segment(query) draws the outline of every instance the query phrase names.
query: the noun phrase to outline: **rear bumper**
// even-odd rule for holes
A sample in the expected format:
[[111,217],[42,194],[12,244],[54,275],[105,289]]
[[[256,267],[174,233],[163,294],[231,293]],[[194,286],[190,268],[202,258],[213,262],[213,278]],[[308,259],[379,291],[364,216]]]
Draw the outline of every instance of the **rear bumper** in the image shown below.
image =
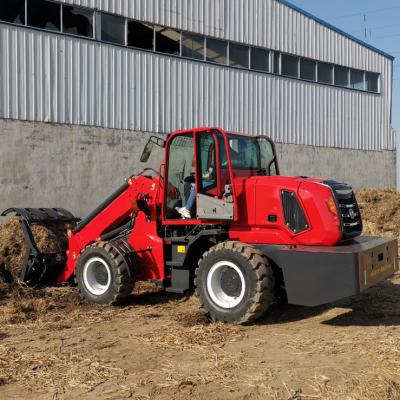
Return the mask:
[[372,237],[360,237],[349,243],[332,247],[308,246],[284,246],[254,245],[263,251],[266,256],[282,269],[285,286],[289,304],[315,306],[327,303],[358,294],[364,290],[389,277],[399,269],[397,260],[398,254],[397,239]]

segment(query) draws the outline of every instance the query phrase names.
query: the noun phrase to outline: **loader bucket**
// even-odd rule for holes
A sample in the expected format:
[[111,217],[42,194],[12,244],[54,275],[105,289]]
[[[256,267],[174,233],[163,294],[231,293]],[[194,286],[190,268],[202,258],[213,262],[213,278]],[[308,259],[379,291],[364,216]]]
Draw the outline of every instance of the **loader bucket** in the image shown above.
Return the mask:
[[64,267],[66,259],[66,252],[48,253],[41,252],[37,244],[31,229],[33,225],[41,225],[47,227],[65,227],[65,232],[68,224],[74,224],[80,220],[67,210],[60,208],[10,208],[1,213],[1,216],[5,216],[14,215],[20,217],[20,221],[26,245],[26,251],[21,268],[19,276],[20,281],[30,286],[34,286],[47,283],[48,284],[53,283]]

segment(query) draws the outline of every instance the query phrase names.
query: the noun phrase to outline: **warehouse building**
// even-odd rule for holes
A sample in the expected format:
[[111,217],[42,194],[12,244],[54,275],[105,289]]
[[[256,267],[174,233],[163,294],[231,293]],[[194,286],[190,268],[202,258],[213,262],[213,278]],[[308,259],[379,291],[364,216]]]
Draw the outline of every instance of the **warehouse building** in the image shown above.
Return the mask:
[[166,134],[174,130],[199,126],[219,126],[227,130],[245,131],[255,135],[267,135],[277,142],[283,174],[330,177],[345,181],[356,187],[396,187],[395,137],[391,124],[393,58],[282,0],[1,0],[0,5],[0,162],[0,206],[63,206],[78,214],[87,212],[119,185],[122,179],[141,168],[138,159],[144,142],[150,134]]

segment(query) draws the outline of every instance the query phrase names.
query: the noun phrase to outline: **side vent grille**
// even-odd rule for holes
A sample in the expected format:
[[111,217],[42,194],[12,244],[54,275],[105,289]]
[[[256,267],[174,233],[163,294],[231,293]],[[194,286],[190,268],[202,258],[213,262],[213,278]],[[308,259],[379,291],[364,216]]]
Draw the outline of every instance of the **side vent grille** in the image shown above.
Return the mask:
[[307,229],[308,227],[307,221],[305,215],[301,206],[294,192],[282,190],[281,193],[285,221],[286,226],[295,233],[301,232]]

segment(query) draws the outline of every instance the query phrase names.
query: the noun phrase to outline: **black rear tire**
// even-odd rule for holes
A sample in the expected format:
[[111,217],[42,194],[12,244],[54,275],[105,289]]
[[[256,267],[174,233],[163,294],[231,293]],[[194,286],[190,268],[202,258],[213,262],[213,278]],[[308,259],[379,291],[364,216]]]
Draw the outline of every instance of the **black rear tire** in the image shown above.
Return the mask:
[[215,245],[203,255],[199,262],[195,277],[196,292],[202,306],[213,320],[231,323],[243,324],[252,322],[262,316],[274,301],[274,283],[273,272],[266,258],[261,251],[240,242],[228,241]]
[[113,246],[106,242],[99,242],[87,247],[80,256],[76,266],[75,274],[79,291],[82,297],[86,299],[89,303],[115,305],[124,302],[131,293],[133,289],[134,281],[131,276],[131,272],[128,265],[125,260],[117,251]]

